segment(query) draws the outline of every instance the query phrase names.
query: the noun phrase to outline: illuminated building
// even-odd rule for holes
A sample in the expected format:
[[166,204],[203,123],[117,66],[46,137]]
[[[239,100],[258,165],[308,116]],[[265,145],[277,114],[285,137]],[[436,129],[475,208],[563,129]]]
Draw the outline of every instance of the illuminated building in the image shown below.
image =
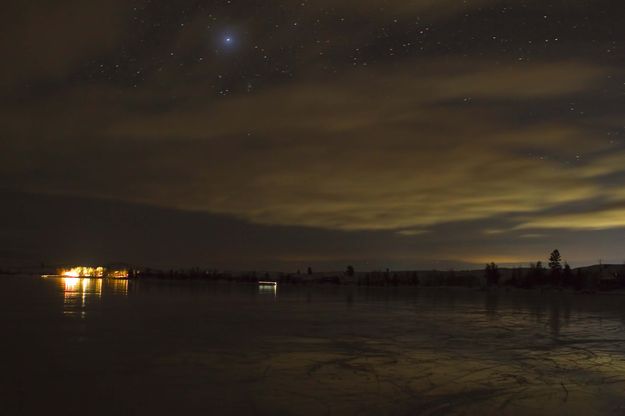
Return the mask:
[[101,278],[124,279],[129,277],[130,273],[128,268],[108,268],[100,266],[96,267],[82,266],[75,266],[77,267],[64,268],[58,269],[57,274],[64,277],[79,278],[79,277],[94,278]]

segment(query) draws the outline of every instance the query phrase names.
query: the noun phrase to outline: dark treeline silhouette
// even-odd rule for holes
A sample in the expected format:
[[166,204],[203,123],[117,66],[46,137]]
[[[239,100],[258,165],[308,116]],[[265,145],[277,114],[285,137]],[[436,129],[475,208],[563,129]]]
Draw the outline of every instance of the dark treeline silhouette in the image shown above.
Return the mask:
[[[598,265],[578,268],[573,270],[567,262],[563,264],[560,252],[556,249],[550,255],[547,269],[543,266],[542,262],[531,263],[528,268],[514,268],[510,270],[510,278],[503,281],[504,285],[528,289],[539,287],[566,288],[582,291],[625,289],[625,265]],[[487,265],[484,275],[488,275],[491,265]]]
[[[129,278],[150,279],[193,280],[251,283],[262,281],[274,281],[282,284],[339,284],[369,286],[392,286],[451,287],[484,288],[511,287],[524,289],[541,288],[565,289],[588,292],[603,290],[625,289],[625,265],[609,265],[601,264],[573,269],[563,260],[559,250],[551,251],[546,267],[541,260],[524,267],[502,267],[492,262],[488,264],[481,270],[470,270],[392,271],[388,269],[381,271],[358,271],[350,264],[341,272],[316,272],[309,266],[292,273],[256,271],[242,272],[231,272],[199,268],[160,270],[149,268],[130,270]],[[14,270],[4,270],[0,269],[0,274],[21,273]],[[42,264],[41,273],[54,273],[52,269],[48,270]]]
[[305,273],[286,273],[282,272],[276,273],[249,271],[240,273],[223,272],[215,270],[203,270],[198,268],[171,270],[164,271],[147,268],[134,273],[134,277],[144,279],[202,280],[230,282],[255,283],[261,281],[274,281],[287,284],[348,284],[366,286],[444,286],[477,287],[481,286],[481,278],[478,272],[463,272],[431,270],[426,272],[408,271],[398,271],[394,272],[389,269],[385,271],[357,272],[353,266],[347,266],[345,272],[325,272],[313,273],[309,267]]
[[498,285],[500,278],[500,274],[498,266],[493,262],[490,262],[492,263],[486,265],[485,272],[485,277],[487,286],[494,286]]

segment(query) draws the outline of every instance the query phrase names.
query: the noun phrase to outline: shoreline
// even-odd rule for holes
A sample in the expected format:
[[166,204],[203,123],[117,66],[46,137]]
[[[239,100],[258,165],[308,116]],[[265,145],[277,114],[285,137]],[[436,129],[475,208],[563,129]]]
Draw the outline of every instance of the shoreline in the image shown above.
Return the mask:
[[[327,288],[336,287],[394,289],[406,289],[410,290],[419,289],[446,289],[490,293],[508,293],[512,292],[527,293],[586,295],[600,295],[625,296],[625,289],[621,288],[609,289],[583,289],[577,290],[570,287],[545,286],[523,287],[518,287],[507,284],[502,284],[495,286],[477,285],[473,286],[467,285],[388,284],[365,284],[354,281],[320,281],[312,279],[296,281],[277,279],[274,287],[306,287]],[[83,276],[84,277],[71,277],[59,275],[49,275],[34,273],[0,273],[0,278],[16,277],[45,278],[62,279],[66,278],[138,282],[165,282],[170,283],[175,282],[179,283],[186,282],[202,282],[211,284],[234,284],[248,286],[262,286],[263,280],[253,280],[248,276],[214,278],[210,277],[188,276],[183,277],[157,276],[140,276],[121,279]]]

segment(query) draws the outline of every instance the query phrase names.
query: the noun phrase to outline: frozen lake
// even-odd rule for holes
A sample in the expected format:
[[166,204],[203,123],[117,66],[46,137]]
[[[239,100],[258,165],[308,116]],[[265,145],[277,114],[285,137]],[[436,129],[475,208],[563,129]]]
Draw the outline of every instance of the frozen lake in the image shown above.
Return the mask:
[[625,414],[625,297],[614,295],[581,295],[516,291],[495,293],[446,289],[326,287],[286,287],[262,290],[253,285],[155,281],[112,281],[25,277],[0,277],[0,318],[2,358],[0,362],[0,414],[13,415],[61,414],[66,415],[435,415],[477,414],[484,415],[588,415]]

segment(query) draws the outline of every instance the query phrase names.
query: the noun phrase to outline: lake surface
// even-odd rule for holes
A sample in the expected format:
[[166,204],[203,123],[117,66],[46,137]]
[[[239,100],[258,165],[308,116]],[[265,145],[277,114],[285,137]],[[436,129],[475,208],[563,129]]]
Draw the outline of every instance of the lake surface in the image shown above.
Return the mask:
[[625,415],[625,297],[613,295],[581,295],[516,291],[492,293],[468,290],[412,288],[303,287],[281,286],[274,291],[253,285],[155,281],[117,281],[10,276],[0,278],[0,319],[2,356],[0,363],[0,414],[5,415],[357,415],[555,415]]

